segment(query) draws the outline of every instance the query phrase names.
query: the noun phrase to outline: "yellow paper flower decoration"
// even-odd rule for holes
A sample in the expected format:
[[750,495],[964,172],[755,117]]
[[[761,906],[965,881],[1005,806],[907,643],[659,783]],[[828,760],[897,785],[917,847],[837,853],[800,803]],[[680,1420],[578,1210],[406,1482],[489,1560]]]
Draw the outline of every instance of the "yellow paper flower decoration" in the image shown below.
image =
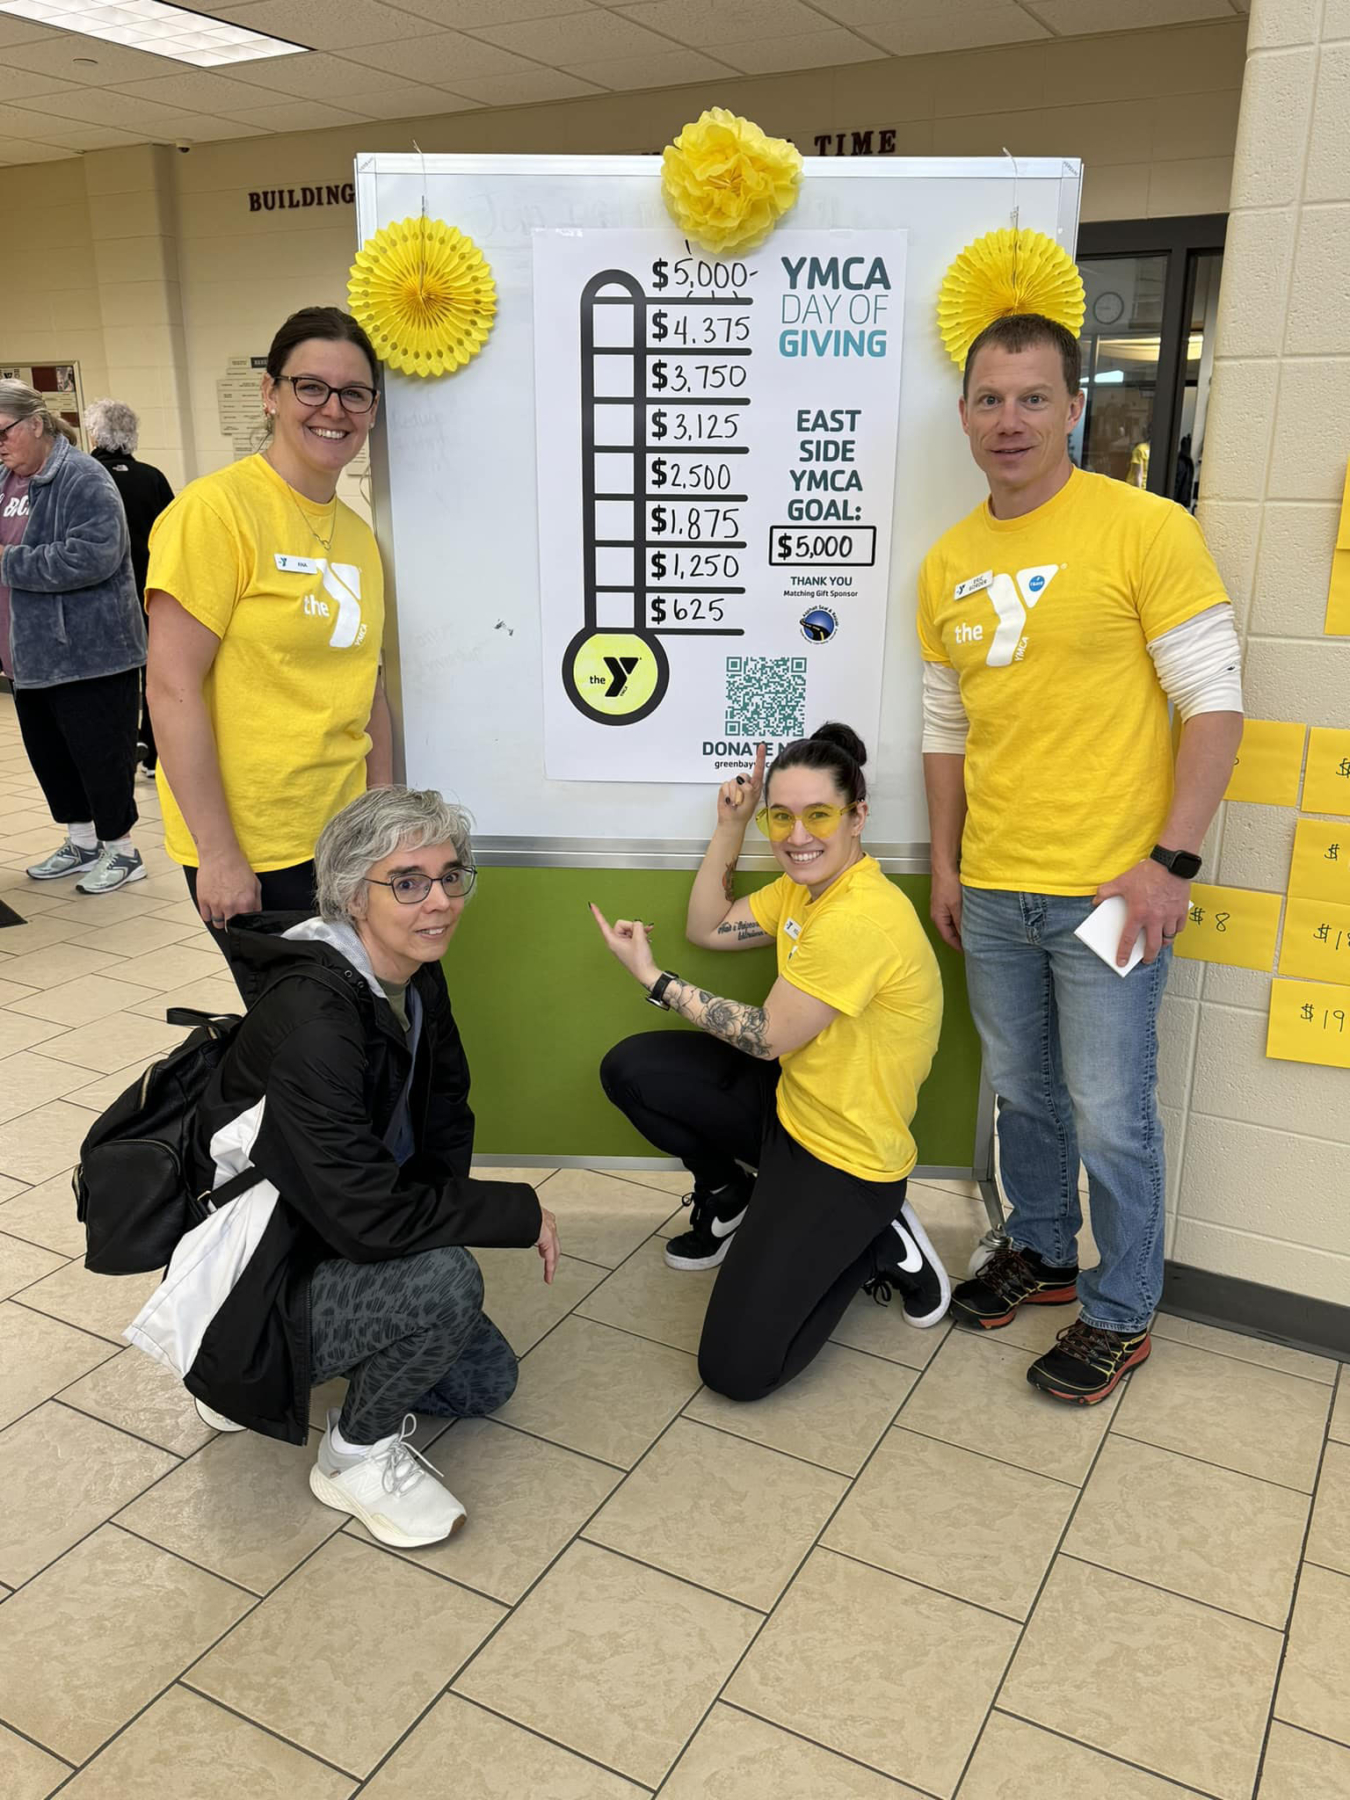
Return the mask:
[[801,177],[802,157],[787,140],[767,137],[757,125],[722,108],[713,108],[685,127],[663,154],[662,190],[668,208],[679,229],[705,249],[726,255],[748,250],[765,240],[781,217],[795,204]]
[[442,222],[422,216],[391,224],[365,241],[350,272],[348,294],[352,313],[367,332],[380,359],[394,369],[424,377],[441,375],[461,368],[480,352],[491,330],[496,310],[496,288],[490,268],[475,242]]
[[1050,318],[1078,336],[1085,316],[1084,287],[1075,263],[1062,247],[1041,231],[1007,228],[988,233],[966,247],[947,269],[939,296],[938,319],[943,342],[958,368],[963,368],[969,348],[978,334],[998,318],[1014,313],[1035,312]]

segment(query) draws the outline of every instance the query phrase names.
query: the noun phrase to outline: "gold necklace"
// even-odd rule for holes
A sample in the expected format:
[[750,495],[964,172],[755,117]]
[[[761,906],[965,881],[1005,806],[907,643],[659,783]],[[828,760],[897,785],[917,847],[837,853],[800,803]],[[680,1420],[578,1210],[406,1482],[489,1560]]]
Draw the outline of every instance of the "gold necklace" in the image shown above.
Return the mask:
[[331,557],[331,545],[336,533],[338,518],[338,498],[335,491],[333,499],[328,503],[333,509],[331,524],[328,537],[324,538],[300,504],[296,492],[277,468],[265,450],[263,458],[282,482],[292,505],[308,532]]

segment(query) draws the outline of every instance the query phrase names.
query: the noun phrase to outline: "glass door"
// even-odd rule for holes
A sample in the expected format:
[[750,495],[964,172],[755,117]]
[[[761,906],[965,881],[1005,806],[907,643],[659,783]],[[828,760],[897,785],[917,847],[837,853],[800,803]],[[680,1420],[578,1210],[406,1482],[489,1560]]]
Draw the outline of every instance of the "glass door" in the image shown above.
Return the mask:
[[1085,285],[1086,311],[1082,339],[1085,403],[1082,417],[1070,440],[1070,454],[1078,466],[1163,494],[1193,510],[1198,497],[1226,218],[1219,215],[1084,225],[1080,234],[1078,261]]

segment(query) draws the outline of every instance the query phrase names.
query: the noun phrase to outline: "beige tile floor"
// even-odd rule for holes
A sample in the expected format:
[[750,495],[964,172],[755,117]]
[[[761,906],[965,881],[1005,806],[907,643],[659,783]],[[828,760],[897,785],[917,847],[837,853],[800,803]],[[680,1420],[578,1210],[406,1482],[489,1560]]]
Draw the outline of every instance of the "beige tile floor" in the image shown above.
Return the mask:
[[[175,1384],[118,1336],[153,1279],[113,1281],[84,1273],[67,1178],[88,1123],[176,1033],[162,1021],[166,1001],[232,1008],[235,998],[157,840],[154,795],[141,791],[149,880],[100,901],[26,883],[22,868],[54,842],[6,700],[0,698],[0,893],[32,922],[0,933],[0,1795],[11,1800],[320,1800],[422,1794],[466,1800],[680,1800],[1182,1800],[1350,1800],[1350,1374],[1330,1360],[1162,1317],[1152,1359],[1118,1401],[1081,1413],[1042,1400],[1022,1377],[1065,1316],[1029,1315],[995,1339],[907,1329],[896,1312],[857,1302],[819,1362],[782,1396],[741,1408],[700,1390],[694,1351],[712,1276],[672,1274],[660,1259],[685,1182],[679,1175],[528,1171],[558,1215],[566,1253],[551,1291],[520,1253],[484,1252],[489,1307],[523,1358],[519,1392],[496,1420],[424,1425],[420,1440],[469,1508],[469,1526],[449,1544],[398,1556],[311,1499],[305,1449],[207,1431]],[[931,1236],[957,1269],[983,1225],[972,1195],[953,1183],[913,1190]],[[315,1396],[315,1426],[338,1389]]]

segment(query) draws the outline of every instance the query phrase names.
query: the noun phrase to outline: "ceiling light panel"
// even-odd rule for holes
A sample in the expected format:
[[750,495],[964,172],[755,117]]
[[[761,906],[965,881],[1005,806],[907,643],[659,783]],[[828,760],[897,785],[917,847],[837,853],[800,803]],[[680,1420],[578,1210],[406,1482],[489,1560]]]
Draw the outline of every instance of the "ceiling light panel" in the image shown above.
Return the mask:
[[63,30],[205,68],[211,68],[303,53],[308,47],[269,36],[157,0],[0,0],[0,12],[39,23],[50,29]]

